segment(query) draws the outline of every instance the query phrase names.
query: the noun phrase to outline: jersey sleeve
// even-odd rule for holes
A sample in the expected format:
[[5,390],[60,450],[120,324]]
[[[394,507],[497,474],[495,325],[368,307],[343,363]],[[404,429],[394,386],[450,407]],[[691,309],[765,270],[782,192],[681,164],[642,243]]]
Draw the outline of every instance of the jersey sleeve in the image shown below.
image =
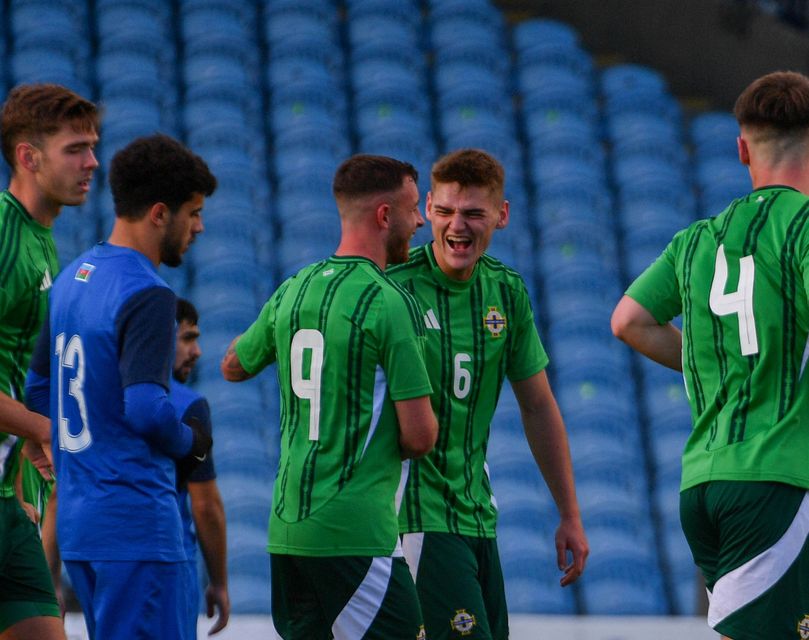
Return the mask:
[[626,291],[626,295],[633,299],[650,312],[658,323],[664,324],[681,314],[682,304],[675,266],[675,244],[678,239],[679,233],[655,261],[634,281]]
[[513,338],[511,344],[506,374],[509,380],[514,381],[524,380],[541,371],[548,365],[549,359],[538,334],[529,297],[524,284],[520,281],[520,285],[516,292],[514,306]]
[[235,346],[235,352],[243,369],[249,374],[254,375],[258,373],[276,360],[277,354],[275,342],[275,321],[278,302],[282,293],[282,289],[278,289],[265,304],[258,317],[253,323],[239,338]]
[[397,292],[387,298],[382,298],[384,307],[379,315],[380,321],[379,331],[381,360],[391,399],[395,401],[405,400],[430,395],[432,390],[425,362],[425,337],[423,324],[419,322],[420,318],[415,300],[405,292]]
[[[201,426],[202,431],[211,437],[212,429],[210,410],[207,402],[204,398],[200,398],[189,405],[182,417],[183,423],[192,418],[197,418]],[[188,478],[188,482],[203,482],[215,479],[216,475],[214,467],[213,454],[213,450],[208,452],[204,461],[198,465]]]
[[140,383],[155,383],[168,390],[170,371],[174,352],[176,301],[174,293],[166,287],[156,286],[143,290],[130,297],[120,310],[116,319],[116,329],[119,347],[119,369],[123,388]]

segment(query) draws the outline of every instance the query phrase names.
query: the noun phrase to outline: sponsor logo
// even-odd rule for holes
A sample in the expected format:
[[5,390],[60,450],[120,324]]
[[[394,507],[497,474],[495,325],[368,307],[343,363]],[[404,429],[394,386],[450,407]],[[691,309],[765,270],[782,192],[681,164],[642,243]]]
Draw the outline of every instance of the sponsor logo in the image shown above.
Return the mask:
[[464,609],[456,610],[456,614],[451,621],[451,627],[463,636],[471,634],[476,624],[476,619],[474,615],[470,614]]
[[43,277],[42,281],[39,288],[40,291],[45,291],[51,288],[53,283],[51,275],[48,268],[46,267]]
[[803,640],[809,639],[809,614],[806,614],[801,621],[797,624],[797,630],[799,637]]
[[74,277],[75,280],[86,282],[89,280],[96,267],[94,265],[84,262],[78,269]]
[[506,317],[500,312],[496,306],[489,306],[487,312],[484,316],[483,320],[485,328],[491,333],[494,338],[498,338],[507,325]]
[[429,309],[425,315],[424,314],[424,319],[427,330],[428,329],[440,330],[441,328],[438,322],[437,318],[433,309]]

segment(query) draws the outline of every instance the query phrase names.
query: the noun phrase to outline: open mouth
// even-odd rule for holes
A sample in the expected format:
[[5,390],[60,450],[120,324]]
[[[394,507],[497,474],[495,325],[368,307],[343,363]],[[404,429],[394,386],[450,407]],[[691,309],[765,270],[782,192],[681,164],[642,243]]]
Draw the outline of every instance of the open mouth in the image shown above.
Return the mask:
[[471,239],[463,237],[453,236],[446,236],[447,243],[452,250],[464,251],[470,248],[472,243]]

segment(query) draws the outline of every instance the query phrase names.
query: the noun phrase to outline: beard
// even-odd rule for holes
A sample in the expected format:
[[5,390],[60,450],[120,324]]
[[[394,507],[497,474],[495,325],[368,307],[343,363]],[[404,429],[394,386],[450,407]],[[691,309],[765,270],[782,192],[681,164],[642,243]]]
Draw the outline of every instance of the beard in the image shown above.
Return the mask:
[[170,222],[165,235],[161,240],[159,249],[160,253],[160,262],[170,267],[178,267],[182,262],[182,256],[184,252],[182,239],[180,234],[174,225]]

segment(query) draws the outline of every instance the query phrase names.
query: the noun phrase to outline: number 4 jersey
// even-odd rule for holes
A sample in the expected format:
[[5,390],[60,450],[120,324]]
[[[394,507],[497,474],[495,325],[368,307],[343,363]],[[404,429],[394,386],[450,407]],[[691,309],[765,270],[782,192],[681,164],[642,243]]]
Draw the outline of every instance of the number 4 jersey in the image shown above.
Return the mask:
[[281,453],[271,512],[268,550],[272,553],[311,556],[390,556],[397,547],[398,533],[395,498],[401,475],[399,431],[393,402],[430,395],[431,390],[423,357],[424,326],[412,297],[390,281],[372,261],[357,257],[333,257],[305,268],[282,284],[265,305],[258,318],[237,342],[236,352],[243,369],[254,374],[276,360],[281,399]]
[[479,261],[471,278],[466,281],[451,280],[443,273],[436,263],[431,244],[413,250],[409,263],[389,269],[390,277],[412,293],[422,308],[421,321],[427,332],[427,359],[433,390],[431,401],[439,423],[438,441],[433,451],[422,459],[413,461],[400,512],[400,531],[405,532],[446,532],[477,537],[495,537],[496,514],[485,459],[491,422],[505,376],[516,381],[525,379],[541,371],[549,362],[538,336],[527,291],[520,275],[485,254]]
[[760,480],[777,481],[809,488],[809,464],[805,461],[809,445],[809,381],[805,373],[809,316],[807,297],[809,289],[809,198],[792,189],[778,186],[759,189],[735,201],[717,217],[698,221],[676,235],[658,259],[626,291],[662,324],[682,313],[683,319],[682,359],[686,388],[692,409],[693,429],[683,453],[682,490],[709,480]]

